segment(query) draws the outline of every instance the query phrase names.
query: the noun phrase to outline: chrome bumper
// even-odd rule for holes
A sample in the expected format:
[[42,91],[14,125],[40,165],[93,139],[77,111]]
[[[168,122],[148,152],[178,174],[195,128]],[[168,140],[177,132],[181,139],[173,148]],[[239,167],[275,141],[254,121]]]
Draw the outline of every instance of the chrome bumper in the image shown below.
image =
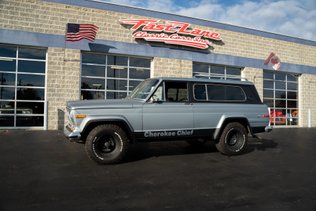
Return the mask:
[[265,128],[265,132],[271,132],[272,131],[272,127],[270,126],[266,126]]
[[81,139],[81,136],[80,131],[78,131],[74,129],[72,129],[72,128],[68,123],[64,128],[64,134],[66,137],[67,138],[71,141],[76,141]]

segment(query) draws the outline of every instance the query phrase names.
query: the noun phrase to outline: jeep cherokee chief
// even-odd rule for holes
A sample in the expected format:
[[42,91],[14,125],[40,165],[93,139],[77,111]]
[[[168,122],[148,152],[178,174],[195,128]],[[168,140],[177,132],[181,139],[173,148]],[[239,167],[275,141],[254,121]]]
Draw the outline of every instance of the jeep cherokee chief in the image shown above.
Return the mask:
[[122,161],[128,149],[129,144],[139,141],[185,140],[192,144],[201,144],[208,140],[213,140],[221,153],[228,155],[234,155],[242,153],[246,149],[249,134],[255,136],[255,133],[270,131],[268,107],[261,102],[253,83],[246,81],[193,78],[188,79],[182,78],[152,78],[144,81],[137,86],[126,99],[106,100],[92,100],[67,102],[67,120],[64,131],[68,139],[84,143],[87,154],[91,159],[101,164],[116,163]]

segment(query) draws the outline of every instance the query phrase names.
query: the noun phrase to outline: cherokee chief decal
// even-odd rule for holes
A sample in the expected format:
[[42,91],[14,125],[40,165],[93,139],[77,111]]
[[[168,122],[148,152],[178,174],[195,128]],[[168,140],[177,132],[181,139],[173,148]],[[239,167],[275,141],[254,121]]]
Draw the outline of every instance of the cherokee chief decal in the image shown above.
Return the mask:
[[185,136],[189,136],[193,135],[193,130],[180,130],[176,131],[148,131],[144,132],[144,137],[148,138],[152,138],[167,137],[176,137]]
[[168,44],[174,45],[178,45],[190,47],[201,49],[207,49],[211,44],[211,40],[216,41],[220,41],[222,40],[219,33],[205,30],[197,29],[191,29],[190,24],[181,22],[177,22],[169,21],[164,24],[159,22],[159,20],[155,19],[137,19],[133,20],[120,20],[120,24],[132,25],[131,29],[133,34],[131,35],[136,39],[143,39],[150,42],[162,42]]

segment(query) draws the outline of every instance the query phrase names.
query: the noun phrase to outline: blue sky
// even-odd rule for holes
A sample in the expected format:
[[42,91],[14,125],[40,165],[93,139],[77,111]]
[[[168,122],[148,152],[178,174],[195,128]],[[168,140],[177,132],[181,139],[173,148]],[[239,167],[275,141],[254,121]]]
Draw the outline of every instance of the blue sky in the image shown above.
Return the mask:
[[261,30],[310,40],[316,41],[316,0],[264,0],[260,1],[246,0],[102,0],[102,1],[140,7],[153,10],[199,18],[225,23]]

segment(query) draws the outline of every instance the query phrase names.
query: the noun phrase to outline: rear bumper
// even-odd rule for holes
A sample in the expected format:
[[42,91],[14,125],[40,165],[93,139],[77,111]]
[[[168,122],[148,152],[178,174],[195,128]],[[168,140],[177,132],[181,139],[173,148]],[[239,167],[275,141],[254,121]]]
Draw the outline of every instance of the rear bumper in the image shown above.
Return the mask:
[[271,132],[272,131],[272,127],[270,126],[266,126],[265,128],[265,132]]
[[64,128],[64,134],[68,140],[69,139],[71,141],[77,141],[81,139],[81,135],[80,131],[79,131],[74,128],[74,130],[68,123]]

